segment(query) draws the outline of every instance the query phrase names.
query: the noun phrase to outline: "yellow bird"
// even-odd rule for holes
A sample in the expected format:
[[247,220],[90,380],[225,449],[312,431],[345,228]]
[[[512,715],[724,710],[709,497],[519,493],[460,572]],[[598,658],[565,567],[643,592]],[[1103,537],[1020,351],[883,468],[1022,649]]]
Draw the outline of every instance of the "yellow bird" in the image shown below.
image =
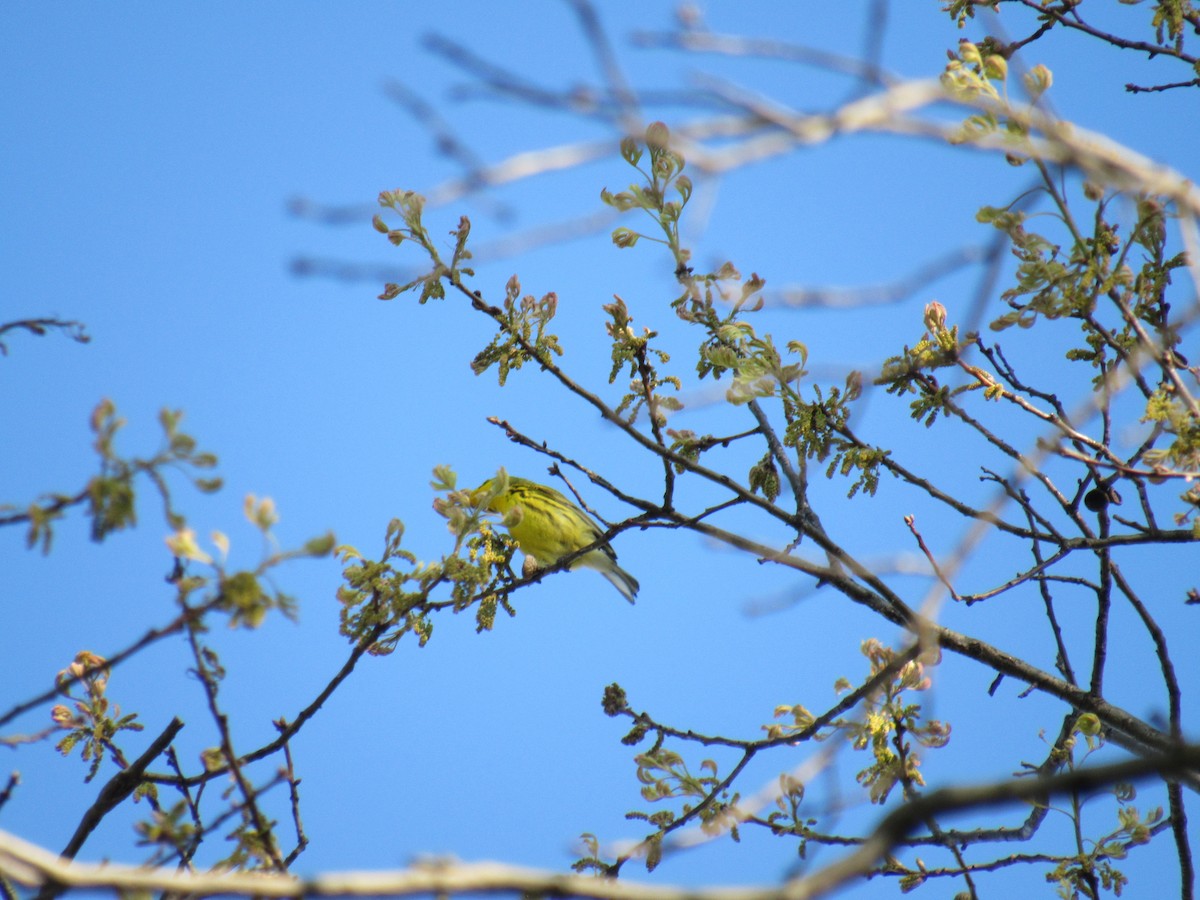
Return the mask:
[[[496,494],[488,503],[487,510],[503,515],[502,522],[522,551],[540,567],[550,566],[563,557],[593,543],[603,535],[603,531],[579,506],[555,489],[523,478],[507,477],[507,490]],[[639,588],[638,581],[616,563],[616,552],[606,543],[574,560],[568,567],[573,570],[580,567],[595,569],[608,579],[629,602],[633,603]],[[479,498],[496,490],[502,476],[497,476],[471,492],[473,497]]]

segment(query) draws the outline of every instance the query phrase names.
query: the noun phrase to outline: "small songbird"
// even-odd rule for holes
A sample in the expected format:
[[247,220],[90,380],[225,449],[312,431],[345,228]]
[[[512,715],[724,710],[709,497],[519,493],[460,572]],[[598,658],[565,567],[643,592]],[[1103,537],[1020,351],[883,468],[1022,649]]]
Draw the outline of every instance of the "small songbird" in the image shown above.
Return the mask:
[[[504,524],[522,551],[540,567],[552,565],[564,556],[595,542],[604,532],[579,506],[555,489],[523,478],[507,477],[507,489],[492,498],[487,506],[488,510],[502,515]],[[616,552],[606,543],[574,560],[568,567],[573,570],[580,567],[594,568],[608,579],[629,602],[633,603],[639,588],[638,581],[616,563]],[[497,476],[471,492],[473,496],[480,497],[497,489],[502,476]]]

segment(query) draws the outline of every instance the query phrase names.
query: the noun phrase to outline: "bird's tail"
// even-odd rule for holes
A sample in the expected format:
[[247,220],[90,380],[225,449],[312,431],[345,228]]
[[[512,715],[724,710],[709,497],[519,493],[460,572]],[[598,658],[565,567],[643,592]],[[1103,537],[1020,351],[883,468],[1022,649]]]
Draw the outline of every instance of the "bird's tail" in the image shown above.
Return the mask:
[[640,586],[637,579],[620,567],[616,562],[609,560],[609,564],[598,569],[632,605],[635,601]]

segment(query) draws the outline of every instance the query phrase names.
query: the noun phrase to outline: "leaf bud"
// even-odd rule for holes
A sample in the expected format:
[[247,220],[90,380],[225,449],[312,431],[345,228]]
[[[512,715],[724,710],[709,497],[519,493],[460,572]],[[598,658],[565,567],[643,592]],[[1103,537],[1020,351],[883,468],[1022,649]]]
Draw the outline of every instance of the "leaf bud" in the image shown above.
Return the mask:
[[946,309],[940,302],[932,301],[925,306],[924,315],[924,323],[928,331],[932,334],[936,334],[944,329],[946,320]]
[[621,686],[614,682],[604,689],[602,701],[602,707],[606,715],[612,717],[628,709],[628,704],[625,692]]
[[648,126],[646,130],[645,140],[648,147],[653,150],[662,150],[668,147],[670,139],[670,134],[669,129],[666,124],[660,121],[655,121]]
[[615,245],[620,248],[629,248],[634,246],[637,242],[640,236],[639,234],[626,227],[619,227],[612,232],[612,240]]

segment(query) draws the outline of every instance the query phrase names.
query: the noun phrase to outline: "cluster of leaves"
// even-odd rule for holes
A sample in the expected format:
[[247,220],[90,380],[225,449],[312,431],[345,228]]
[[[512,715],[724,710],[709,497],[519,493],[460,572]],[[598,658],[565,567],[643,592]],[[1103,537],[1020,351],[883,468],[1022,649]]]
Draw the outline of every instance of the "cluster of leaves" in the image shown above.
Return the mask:
[[[705,335],[699,345],[695,372],[701,378],[731,376],[725,399],[736,405],[756,405],[759,401],[777,400],[784,420],[783,445],[795,450],[799,461],[827,462],[826,477],[855,475],[848,492],[852,496],[861,489],[873,494],[878,485],[878,469],[887,452],[851,441],[845,433],[853,402],[861,396],[861,374],[850,372],[843,386],[811,385],[812,399],[805,399],[800,389],[807,373],[808,348],[795,339],[786,343],[787,359],[770,334],[759,334],[746,316],[761,311],[765,280],[753,273],[747,280],[729,261],[709,273],[696,273],[690,266],[691,253],[679,240],[679,220],[694,188],[684,172],[686,159],[670,145],[670,131],[661,121],[648,126],[644,141],[650,164],[647,171],[640,166],[645,153],[631,138],[622,142],[622,157],[645,178],[621,193],[602,192],[601,201],[620,211],[640,210],[652,219],[662,237],[647,235],[624,226],[613,231],[613,243],[620,248],[634,247],[640,238],[664,242],[673,257],[682,291],[670,304],[680,320],[701,328]],[[667,382],[678,389],[678,378],[662,378],[646,359],[645,344],[655,334],[651,331],[636,339],[626,326],[630,317],[622,304],[604,307],[615,319],[608,332],[614,340],[614,357],[637,359],[641,390],[624,398],[622,409],[635,397],[649,399],[654,408],[678,409],[679,401],[655,394],[652,389]],[[672,451],[689,460],[698,460],[701,454],[727,442],[687,430],[668,430]],[[779,492],[779,475],[770,453],[748,472],[748,483],[773,501]]]
[[[230,846],[229,852],[214,865],[217,870],[272,870],[281,856],[277,831],[278,821],[273,819],[256,821],[247,804],[238,801],[236,780],[232,778],[219,795],[228,807],[205,823],[200,820],[195,803],[186,799],[180,800],[168,808],[158,806],[147,818],[135,823],[139,846],[156,848],[152,864],[163,864],[175,858],[190,862],[207,835],[229,828],[223,838]],[[224,757],[219,748],[210,748],[201,754],[203,760],[213,771],[225,768]],[[284,780],[278,776],[251,791],[256,802]]]
[[[1165,384],[1153,393],[1147,403],[1144,421],[1153,423],[1173,439],[1167,447],[1150,449],[1143,454],[1143,460],[1161,477],[1169,472],[1191,474],[1200,473],[1200,418],[1195,409],[1173,396],[1173,385]],[[1200,486],[1194,484],[1181,496],[1186,508],[1175,516],[1177,524],[1183,524],[1200,510]],[[1200,539],[1200,518],[1193,519],[1193,530]]]
[[[857,751],[871,751],[872,763],[857,773],[857,781],[867,790],[870,802],[883,804],[896,784],[904,785],[906,794],[925,784],[920,771],[920,754],[909,739],[928,749],[943,748],[949,740],[950,726],[937,720],[923,721],[921,704],[910,700],[905,692],[929,690],[932,683],[926,669],[937,663],[940,654],[934,649],[921,659],[901,661],[898,653],[873,638],[863,642],[860,649],[869,662],[870,670],[865,683],[877,682],[878,686],[865,697],[859,713],[853,718],[839,717],[817,729],[817,718],[801,703],[776,707],[775,718],[784,720],[763,727],[772,742],[810,737],[823,741],[840,734]],[[785,813],[793,820],[791,831],[802,833],[814,820],[806,820],[802,825],[796,818],[805,787],[798,779],[790,777],[780,785],[785,788],[777,801],[781,810],[768,816],[768,821],[777,826]],[[848,692],[854,687],[848,679],[839,678],[834,686],[838,693]]]
[[[826,714],[815,716],[802,704],[781,705],[774,710],[777,721],[765,726],[766,739],[751,741],[709,737],[665,726],[644,713],[633,713],[624,690],[615,683],[605,689],[602,706],[606,715],[631,717],[635,725],[621,743],[634,746],[654,734],[653,745],[633,758],[644,801],[672,806],[652,813],[632,810],[625,817],[652,825],[655,829],[635,848],[616,860],[603,859],[594,835],[583,836],[588,853],[574,863],[575,870],[614,874],[624,860],[638,855],[652,871],[662,859],[668,834],[685,825],[694,824],[705,839],[727,834],[738,842],[742,827],[755,826],[797,839],[797,852],[803,859],[810,839],[824,839],[814,831],[821,815],[816,808],[805,808],[806,784],[799,770],[781,773],[773,798],[775,808],[763,817],[754,802],[743,803],[732,782],[755,754],[792,749],[811,740],[822,742],[841,737],[852,749],[869,752],[872,760],[857,776],[871,802],[883,804],[896,783],[902,785],[907,796],[915,795],[924,783],[920,770],[921,748],[934,749],[946,746],[950,729],[944,722],[923,720],[921,705],[908,695],[929,689],[931,681],[926,670],[940,658],[935,649],[915,659],[909,653],[902,656],[873,638],[863,643],[860,650],[870,663],[868,676],[843,708],[861,707],[854,716],[837,715],[842,703]],[[725,775],[714,758],[703,758],[694,772],[683,752],[667,745],[667,740],[682,743],[718,744],[741,749],[743,758]],[[834,691],[845,694],[852,687],[846,679],[837,679]]]
[[[1154,29],[1157,42],[1164,45],[1170,42],[1181,44],[1188,29],[1199,30],[1200,13],[1192,0],[1159,0],[1152,5],[1154,11],[1151,20],[1151,25]],[[1199,67],[1196,74],[1200,74]]]
[[[245,769],[246,761],[234,748],[227,717],[218,704],[220,686],[229,675],[216,648],[208,640],[210,614],[226,615],[229,628],[258,629],[273,610],[293,619],[298,601],[273,583],[273,571],[296,559],[330,557],[337,542],[331,533],[311,539],[295,550],[280,549],[272,531],[279,517],[272,499],[246,495],[242,514],[263,536],[263,552],[256,567],[236,569],[229,566],[230,540],[223,532],[214,531],[210,537],[213,552],[202,548],[193,529],[183,526],[165,540],[176,559],[175,583],[178,605],[184,613],[180,620],[192,654],[192,671],[205,693],[220,742],[201,752],[200,759],[205,778],[199,779],[202,789],[208,778],[227,774],[227,784],[219,795],[224,807],[205,822],[201,815],[200,795],[192,795],[172,749],[168,755],[178,780],[158,778],[177,787],[184,797],[169,807],[154,805],[150,817],[137,824],[140,845],[156,848],[159,863],[174,858],[189,862],[207,835],[232,824],[226,835],[231,850],[216,864],[219,868],[278,870],[285,867],[277,833],[278,822],[266,814],[259,800],[271,789],[286,782],[292,785],[294,805],[296,777],[290,773],[290,763],[264,784],[254,785]],[[291,858],[301,851],[307,842],[302,838]],[[284,731],[282,719],[275,726]]]
[[95,438],[93,445],[100,462],[100,472],[91,478],[83,490],[75,494],[54,493],[42,498],[16,513],[4,514],[17,508],[11,505],[0,506],[0,524],[28,523],[26,542],[29,547],[40,545],[45,554],[50,551],[54,525],[72,507],[85,504],[90,520],[93,540],[102,541],[110,534],[136,524],[136,481],[139,476],[145,476],[155,488],[163,504],[168,522],[174,527],[180,526],[184,519],[173,509],[166,479],[167,471],[179,470],[196,489],[203,493],[213,493],[221,487],[221,478],[192,474],[214,469],[218,461],[212,453],[198,451],[196,440],[179,428],[182,412],[163,409],[158,417],[165,437],[162,446],[153,456],[146,458],[127,458],[118,453],[115,446],[117,434],[126,423],[117,413],[112,400],[104,399],[94,409],[89,422]]
[[[612,235],[613,244],[622,248],[634,247],[643,236],[665,244],[674,256],[678,271],[686,269],[691,254],[680,243],[679,223],[682,212],[692,194],[693,184],[690,178],[683,174],[685,163],[683,156],[670,146],[670,131],[663,122],[654,122],[647,127],[643,142],[650,155],[648,171],[640,166],[644,153],[641,145],[632,137],[622,139],[620,150],[622,158],[643,175],[644,183],[631,185],[628,190],[614,194],[606,189],[601,191],[601,201],[619,212],[640,209],[650,217],[662,233],[662,237],[650,237],[626,227],[617,228]],[[679,199],[666,199],[677,194]]]
[[557,296],[552,291],[539,299],[531,295],[522,296],[520,281],[515,275],[507,282],[503,307],[490,306],[484,303],[480,294],[469,292],[461,279],[474,276],[474,270],[462,264],[473,256],[467,245],[471,227],[469,219],[463,216],[451,234],[455,241],[450,263],[443,262],[437,247],[422,220],[425,199],[414,191],[383,191],[378,198],[379,204],[399,214],[402,222],[401,228],[391,228],[378,213],[373,219],[374,227],[396,247],[407,241],[417,244],[428,255],[430,264],[425,272],[405,284],[387,283],[380,299],[391,300],[403,293],[420,288],[419,302],[424,303],[431,298],[444,299],[447,283],[471,297],[474,306],[488,313],[499,324],[499,331],[487,347],[477,353],[471,364],[476,375],[482,374],[494,365],[498,367],[500,384],[504,386],[511,371],[531,361],[548,368],[554,355],[561,356],[563,352],[556,335],[545,330],[557,311]]
[[446,295],[442,278],[448,278],[452,283],[459,284],[460,275],[473,276],[473,270],[460,264],[472,258],[466,245],[470,232],[470,222],[464,217],[460,220],[459,227],[450,233],[455,239],[454,250],[449,265],[442,261],[436,244],[422,222],[424,197],[412,191],[397,190],[380,192],[378,204],[399,214],[402,224],[399,228],[391,228],[378,213],[373,219],[375,229],[386,236],[393,245],[398,246],[407,240],[418,244],[430,258],[432,265],[429,271],[404,284],[387,283],[379,299],[390,300],[410,290],[420,287],[419,302],[424,303],[430,299],[442,299]]
[[[1182,252],[1165,259],[1166,234],[1161,203],[1142,197],[1136,207],[1137,216],[1128,241],[1119,239],[1119,226],[1108,217],[1110,200],[1097,185],[1083,184],[1084,198],[1095,204],[1090,235],[1082,231],[1064,199],[1054,198],[1061,208],[1054,216],[1073,237],[1067,254],[1050,238],[1027,229],[1027,213],[1009,208],[984,207],[978,214],[978,221],[992,225],[1009,239],[1014,256],[1019,260],[1014,286],[1000,296],[1013,309],[992,322],[992,329],[999,332],[1014,325],[1029,329],[1039,318],[1079,320],[1086,345],[1068,350],[1068,358],[1088,361],[1101,371],[1096,383],[1099,387],[1107,364],[1114,354],[1124,360],[1137,352],[1140,338],[1134,319],[1153,329],[1164,351],[1170,352],[1180,341],[1175,328],[1169,324],[1164,296],[1172,271],[1187,264]],[[1103,297],[1131,299],[1130,315],[1123,315],[1120,325],[1109,333],[1096,322],[1097,302]],[[1146,253],[1138,273],[1129,264],[1129,256],[1137,246]]]
[[[488,498],[478,492],[458,489],[456,474],[446,466],[436,467],[432,487],[446,495],[435,500],[434,509],[445,518],[455,541],[452,551],[436,561],[423,563],[401,545],[405,527],[395,518],[388,525],[381,559],[372,561],[350,546],[338,547],[339,556],[346,565],[343,574],[345,583],[338,589],[342,634],[356,644],[367,646],[372,654],[390,654],[405,634],[414,633],[421,647],[433,636],[432,612],[448,609],[457,614],[475,605],[477,630],[490,630],[500,609],[515,616],[507,595],[515,579],[510,565],[516,546],[512,540],[494,531],[484,519]],[[433,599],[436,588],[448,585],[450,600]]]
[[[1139,452],[1141,461],[1154,472],[1153,478],[1190,477],[1200,470],[1200,412],[1188,393],[1181,391],[1177,372],[1187,369],[1187,360],[1179,350],[1180,325],[1172,319],[1166,293],[1174,272],[1187,264],[1184,252],[1168,254],[1163,203],[1151,197],[1137,197],[1132,205],[1134,219],[1125,239],[1113,213],[1118,197],[1087,181],[1080,186],[1081,198],[1072,202],[1040,162],[1044,183],[1036,191],[1051,200],[1051,211],[1041,214],[1067,235],[1066,247],[1049,234],[1029,228],[1031,215],[1015,203],[1004,207],[984,206],[976,218],[1004,235],[1017,262],[1013,285],[1000,295],[1011,309],[990,324],[993,331],[1031,328],[1041,320],[1078,323],[1079,339],[1064,350],[1066,360],[1087,363],[1096,370],[1091,381],[1101,405],[1108,405],[1118,371],[1133,380],[1146,398],[1143,420],[1156,428]],[[1065,437],[1078,438],[1054,396],[1025,386],[995,349],[986,348],[975,333],[960,336],[958,326],[947,327],[944,307],[935,302],[925,307],[926,332],[917,343],[887,360],[877,381],[896,395],[913,394],[912,417],[930,426],[944,413],[969,421],[958,399],[967,392],[981,390],[986,400],[1008,399],[1044,420],[1056,422]],[[1194,514],[1200,494],[1193,489],[1183,494],[1184,511],[1175,517],[1181,524]],[[971,377],[952,388],[934,373],[946,368]],[[1160,369],[1160,386],[1151,389],[1141,373],[1147,366]],[[970,349],[978,349],[994,364],[968,363],[965,356]],[[1058,414],[1036,411],[1031,404],[1015,397],[1026,393]],[[1126,465],[1097,443],[1092,448],[1109,462]],[[1168,447],[1156,446],[1162,434],[1172,438]],[[1082,216],[1077,206],[1080,201],[1091,205]]]
[[[607,334],[611,341],[613,365],[609,377],[609,384],[614,383],[623,367],[629,366],[629,390],[617,405],[616,414],[625,415],[630,424],[635,423],[642,408],[648,408],[652,426],[658,428],[666,423],[666,412],[674,412],[683,409],[683,404],[675,395],[659,393],[664,386],[678,392],[683,385],[677,376],[660,373],[657,367],[668,365],[670,354],[650,344],[658,333],[646,328],[640,336],[632,328],[633,317],[623,299],[617,296],[613,302],[602,307],[611,319],[606,325]],[[657,361],[657,366],[651,362],[651,358]]]
[[[691,773],[682,755],[661,745],[635,756],[637,780],[642,784],[641,795],[648,803],[668,800],[682,800],[678,818],[688,819],[695,810],[702,833],[711,836],[728,833],[735,842],[740,840],[738,826],[740,821],[737,806],[739,795],[724,789],[724,780],[718,775],[718,763],[710,758],[700,761],[700,774]],[[653,871],[662,860],[664,831],[677,821],[677,814],[669,810],[662,810],[652,814],[633,811],[626,814],[626,819],[646,821],[657,829],[642,842],[638,852],[644,856],[647,871]]]
[[194,855],[203,831],[194,821],[193,812],[186,800],[179,800],[168,808],[161,808],[152,812],[151,816],[134,824],[139,846],[156,848],[167,858],[174,856],[190,860]]
[[[944,747],[949,739],[950,725],[936,720],[922,721],[921,704],[907,700],[906,691],[927,691],[931,685],[924,662],[913,660],[901,666],[896,676],[887,681],[879,693],[868,698],[861,718],[836,721],[835,727],[845,732],[856,750],[870,749],[874,761],[858,773],[857,781],[868,789],[871,802],[883,804],[895,785],[902,784],[906,794],[925,784],[919,769],[920,756],[908,738],[925,748],[934,749]],[[862,652],[870,662],[872,677],[894,666],[897,654],[875,638],[863,643]],[[838,685],[840,691],[850,690],[851,684],[843,679]]]
[[[1012,105],[1008,90],[1008,61],[990,40],[981,45],[963,39],[947,65],[941,79],[943,85],[951,94],[976,105],[982,101],[986,108],[967,116],[953,141],[959,143],[975,143],[991,137],[998,137],[1011,148],[1007,158],[1012,165],[1023,165],[1031,152],[1028,144],[1030,125],[1026,114]],[[1050,69],[1038,64],[1022,75],[1022,85],[1029,100],[1027,110],[1032,110],[1054,81]]]
[[[1108,791],[1090,795],[1070,795],[1068,808],[1057,810],[1072,821],[1077,837],[1076,853],[1062,857],[1054,869],[1047,873],[1046,880],[1057,885],[1060,896],[1068,898],[1093,893],[1096,885],[1119,896],[1129,880],[1112,862],[1126,859],[1130,848],[1147,843],[1164,822],[1164,812],[1161,806],[1141,812],[1133,803],[1137,796],[1136,787],[1127,783],[1117,783]],[[1078,717],[1058,754],[1068,768],[1077,769],[1093,754],[1104,746],[1103,727],[1097,717],[1089,713]],[[1117,827],[1101,836],[1085,842],[1081,836],[1083,807],[1103,796],[1113,796],[1116,800]]]
[[[66,757],[78,746],[83,760],[90,763],[85,781],[91,781],[96,775],[107,753],[117,752],[113,739],[122,731],[142,732],[144,726],[137,722],[137,713],[122,715],[120,707],[110,701],[107,692],[111,672],[105,659],[89,651],[81,651],[67,668],[59,672],[57,680],[60,694],[71,701],[71,706],[56,704],[51,711],[51,718],[56,726],[67,731],[55,747]],[[72,692],[75,687],[83,687],[83,696],[77,696]]]
[[953,411],[955,398],[967,392],[986,386],[985,397],[995,399],[995,384],[990,382],[986,385],[973,381],[953,387],[943,384],[933,372],[940,369],[959,367],[963,348],[976,342],[977,336],[972,333],[960,338],[958,325],[947,326],[945,308],[935,301],[926,306],[924,320],[926,331],[912,347],[905,345],[900,355],[886,358],[875,384],[883,385],[888,393],[900,396],[916,394],[910,405],[912,418],[931,427],[941,414]]
[[209,567],[213,573],[202,575],[184,571],[182,565],[173,578],[181,608],[213,609],[228,614],[230,627],[258,628],[271,610],[278,610],[290,618],[294,617],[297,606],[295,599],[269,582],[269,571],[293,559],[326,557],[334,550],[335,538],[331,533],[312,539],[296,550],[286,551],[275,549],[271,531],[278,518],[273,501],[269,498],[260,499],[251,494],[246,496],[243,509],[246,519],[263,533],[268,550],[255,568],[231,571],[226,564],[230,546],[229,538],[220,531],[212,533],[212,542],[217,552],[216,557],[200,547],[193,529],[182,527],[166,539],[167,545],[176,558]]
[[563,351],[555,334],[546,332],[546,327],[557,312],[557,295],[551,292],[539,299],[530,295],[520,296],[521,285],[515,274],[506,284],[505,297],[499,320],[500,329],[489,345],[477,354],[470,365],[476,376],[485,372],[495,364],[498,368],[499,385],[504,385],[511,370],[520,368],[528,361],[544,364],[551,359],[551,355],[561,356]]
[[[84,509],[91,521],[92,536],[99,541],[138,523],[137,479],[147,478],[161,499],[164,521],[171,530],[165,541],[176,562],[170,578],[180,613],[169,625],[155,629],[110,660],[85,650],[57,678],[58,694],[67,699],[50,710],[53,727],[37,735],[6,738],[4,743],[28,743],[59,733],[57,748],[65,756],[77,750],[88,765],[86,781],[95,779],[107,759],[118,768],[85,819],[98,819],[127,797],[149,800],[149,818],[136,824],[141,845],[158,847],[160,861],[175,857],[189,862],[207,833],[234,819],[233,849],[219,867],[281,867],[272,821],[257,808],[257,794],[287,780],[280,775],[260,791],[253,788],[237,767],[225,717],[216,704],[217,686],[227,675],[214,648],[204,643],[211,614],[225,615],[231,627],[257,628],[273,609],[292,616],[297,601],[272,583],[272,571],[296,558],[329,556],[335,544],[332,534],[312,539],[295,551],[280,551],[271,531],[278,518],[272,500],[247,496],[243,513],[263,534],[264,553],[257,566],[240,570],[227,564],[231,541],[221,532],[212,533],[210,550],[203,549],[173,500],[170,472],[181,471],[189,484],[203,494],[218,491],[222,480],[207,474],[218,462],[213,454],[199,450],[195,439],[181,429],[182,412],[163,410],[158,417],[163,434],[162,447],[146,458],[123,456],[117,449],[117,437],[126,423],[108,399],[100,401],[90,419],[100,470],[77,495],[52,494],[16,514],[0,517],[0,525],[28,524],[28,544],[49,553],[54,526],[74,506]],[[198,795],[193,795],[169,741],[184,724],[177,718],[155,744],[167,749],[174,775],[148,776],[149,754],[131,763],[121,748],[122,733],[142,731],[137,713],[125,713],[112,701],[109,689],[112,665],[155,640],[183,632],[194,654],[192,672],[205,690],[222,743],[201,755],[204,772],[237,772],[222,795],[226,807],[203,825]],[[185,796],[167,809],[159,803],[159,787],[170,784]],[[91,830],[81,826],[65,854],[72,856]]]

